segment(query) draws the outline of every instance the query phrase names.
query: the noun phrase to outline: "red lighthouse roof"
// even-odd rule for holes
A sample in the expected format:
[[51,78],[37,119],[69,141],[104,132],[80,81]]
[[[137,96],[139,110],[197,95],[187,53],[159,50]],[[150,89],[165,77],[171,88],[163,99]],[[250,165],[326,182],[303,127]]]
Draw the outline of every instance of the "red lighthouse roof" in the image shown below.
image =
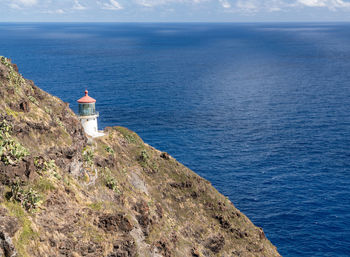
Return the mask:
[[96,101],[96,100],[89,96],[88,95],[88,90],[85,90],[85,96],[81,98],[76,102],[81,103],[95,103]]

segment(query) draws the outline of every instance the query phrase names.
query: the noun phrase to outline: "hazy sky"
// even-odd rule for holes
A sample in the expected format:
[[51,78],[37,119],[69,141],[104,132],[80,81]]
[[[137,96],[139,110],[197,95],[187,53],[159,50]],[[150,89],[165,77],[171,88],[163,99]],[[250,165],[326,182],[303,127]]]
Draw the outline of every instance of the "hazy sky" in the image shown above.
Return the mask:
[[60,21],[64,22],[77,21],[94,22],[92,21],[131,22],[153,21],[166,22],[176,21],[241,22],[270,21],[350,21],[350,0],[0,0],[0,21]]

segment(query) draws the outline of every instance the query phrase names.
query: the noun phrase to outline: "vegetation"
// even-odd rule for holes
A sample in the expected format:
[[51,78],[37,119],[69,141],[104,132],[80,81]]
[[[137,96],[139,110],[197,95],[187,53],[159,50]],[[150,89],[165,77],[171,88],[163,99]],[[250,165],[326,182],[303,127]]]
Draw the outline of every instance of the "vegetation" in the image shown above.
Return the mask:
[[103,206],[103,202],[97,202],[89,204],[89,207],[94,210],[97,211],[101,210]]
[[144,148],[141,152],[140,159],[142,162],[147,162],[149,159],[150,158],[146,150]]
[[12,216],[16,217],[20,223],[22,227],[22,229],[18,237],[14,240],[14,244],[18,253],[18,256],[27,257],[28,255],[26,251],[26,248],[29,242],[38,238],[38,233],[33,230],[31,226],[31,222],[28,217],[28,215],[24,210],[21,205],[16,202],[11,202],[13,201],[9,202],[5,202],[7,203],[5,205],[11,215]]
[[33,104],[38,105],[39,105],[39,104],[36,98],[32,96],[28,96],[28,98]]
[[9,59],[2,56],[1,55],[0,60],[1,64],[5,65],[8,69],[8,78],[10,82],[10,85],[15,87],[17,91],[21,85],[25,83],[25,81],[22,76],[15,71]]
[[55,160],[51,160],[47,161],[42,157],[38,157],[34,158],[34,164],[36,168],[37,173],[42,176],[45,175],[49,177],[55,177],[55,178],[60,180],[61,179],[61,175],[58,172],[58,168],[55,163]]
[[87,147],[83,149],[83,157],[84,163],[85,161],[88,165],[92,165],[93,164],[94,154],[93,150],[91,148],[87,148]]
[[106,186],[110,189],[119,194],[120,192],[119,187],[118,189],[118,184],[116,180],[113,176],[110,169],[109,168],[105,168],[104,171],[103,176],[104,174],[104,182],[105,186]]
[[24,157],[30,154],[26,148],[25,148],[13,138],[10,134],[10,132],[12,129],[11,125],[5,120],[4,120],[0,122],[0,155],[1,161],[5,163],[7,165],[11,164],[12,165],[20,161]]
[[142,141],[136,133],[131,131],[128,129],[124,127],[116,127],[116,130],[120,132],[130,145],[131,144],[135,144],[142,145],[143,142]]
[[150,156],[149,155],[147,151],[148,150],[142,149],[139,157],[139,162],[141,166],[145,168],[145,167],[149,165]]
[[114,154],[114,152],[113,148],[112,148],[109,146],[108,146],[104,149],[110,154]]
[[24,209],[31,212],[34,209],[36,209],[41,199],[37,191],[30,187],[28,188],[23,187],[23,186],[19,180],[16,180],[11,186],[11,195],[10,200],[12,200],[16,201],[20,203]]

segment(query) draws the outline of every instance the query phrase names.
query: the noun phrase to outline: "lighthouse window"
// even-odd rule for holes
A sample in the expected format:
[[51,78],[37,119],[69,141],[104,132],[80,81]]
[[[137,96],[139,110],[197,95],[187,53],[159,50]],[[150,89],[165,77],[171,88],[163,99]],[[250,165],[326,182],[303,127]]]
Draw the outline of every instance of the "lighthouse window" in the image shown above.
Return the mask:
[[79,115],[84,116],[95,115],[95,104],[79,104]]

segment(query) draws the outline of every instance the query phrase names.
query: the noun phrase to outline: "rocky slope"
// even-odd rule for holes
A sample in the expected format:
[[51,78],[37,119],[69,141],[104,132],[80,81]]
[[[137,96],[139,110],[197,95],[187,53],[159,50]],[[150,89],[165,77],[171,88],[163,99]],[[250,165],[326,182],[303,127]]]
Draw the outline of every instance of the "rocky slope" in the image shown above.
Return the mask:
[[0,56],[0,256],[98,256],[119,257],[136,256],[143,257],[152,256],[156,257],[213,256],[280,256],[273,245],[266,238],[262,229],[254,226],[248,218],[233,206],[231,202],[212,187],[209,182],[200,177],[167,154],[159,151],[144,143],[134,132],[122,127],[106,128],[104,137],[92,140],[86,137],[78,119],[67,104],[36,87],[32,81],[23,79],[16,66],[8,59]]

